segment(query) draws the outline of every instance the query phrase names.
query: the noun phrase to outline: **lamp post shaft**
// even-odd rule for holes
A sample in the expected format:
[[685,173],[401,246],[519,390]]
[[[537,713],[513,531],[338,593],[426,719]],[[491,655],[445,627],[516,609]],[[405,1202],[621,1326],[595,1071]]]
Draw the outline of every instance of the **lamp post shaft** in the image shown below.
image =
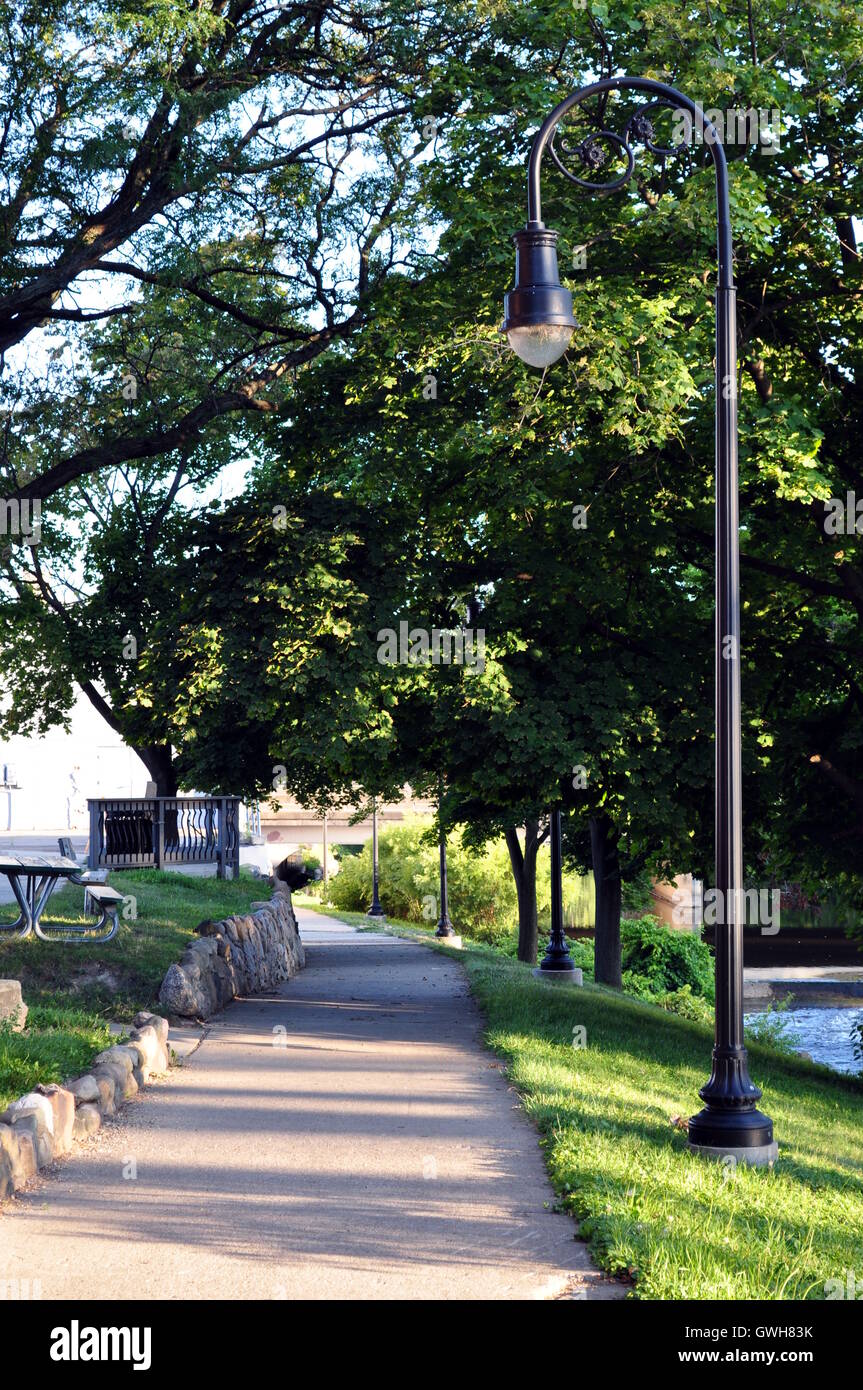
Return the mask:
[[440,914],[435,933],[436,937],[449,937],[455,935],[455,930],[449,916],[448,907],[447,853],[446,844],[446,832],[442,822],[439,834],[440,896]]
[[372,871],[372,902],[368,910],[367,915],[379,917],[384,915],[379,898],[379,870],[378,847],[377,816],[377,803],[375,798],[373,802],[372,829],[372,856],[373,860]]
[[743,927],[742,900],[743,877],[739,550],[737,392],[736,294],[734,287],[716,290],[716,450],[715,675],[715,885],[721,910],[716,929],[716,1046],[735,1048],[742,1046]]

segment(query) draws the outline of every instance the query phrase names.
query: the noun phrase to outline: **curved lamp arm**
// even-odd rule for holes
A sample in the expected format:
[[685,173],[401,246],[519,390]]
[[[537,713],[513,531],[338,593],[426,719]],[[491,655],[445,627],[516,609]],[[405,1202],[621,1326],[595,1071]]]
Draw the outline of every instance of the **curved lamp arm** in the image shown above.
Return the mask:
[[547,147],[559,168],[576,184],[592,191],[612,191],[628,182],[634,170],[635,159],[630,140],[639,138],[656,153],[668,153],[653,145],[651,135],[640,131],[637,124],[639,113],[629,118],[622,137],[605,130],[596,132],[593,138],[608,138],[621,147],[629,160],[626,175],[605,186],[574,177],[564,166],[553,148],[554,134],[560,122],[572,109],[591,97],[613,91],[635,90],[654,97],[654,104],[685,111],[706,138],[705,142],[711,152],[715,170],[717,207],[718,289],[733,288],[733,253],[730,219],[727,162],[719,134],[700,106],[675,88],[651,79],[628,77],[614,77],[597,81],[570,94],[546,118],[534,140],[528,164],[528,225],[542,226],[540,182],[541,161]]

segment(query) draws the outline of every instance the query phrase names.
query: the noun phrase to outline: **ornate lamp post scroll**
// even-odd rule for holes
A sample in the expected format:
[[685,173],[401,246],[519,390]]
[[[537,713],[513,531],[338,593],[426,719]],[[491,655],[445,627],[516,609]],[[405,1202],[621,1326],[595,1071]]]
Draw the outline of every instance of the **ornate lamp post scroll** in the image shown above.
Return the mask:
[[[778,1154],[771,1120],[756,1108],[762,1092],[750,1080],[743,1036],[743,858],[742,846],[739,550],[738,537],[736,300],[726,158],[718,133],[697,104],[674,88],[646,78],[604,78],[571,94],[548,115],[535,138],[528,165],[528,222],[516,235],[516,287],[505,297],[504,331],[513,350],[532,366],[547,367],[565,351],[577,326],[570,293],[559,282],[555,244],[558,234],[545,226],[541,218],[540,165],[546,148],[558,169],[579,188],[608,194],[626,185],[635,170],[635,143],[664,158],[680,152],[656,145],[650,113],[658,108],[686,112],[712,154],[717,204],[717,250],[715,392],[716,566],[715,642],[716,710],[715,840],[717,901],[724,907],[716,928],[716,1011],[712,1074],[700,1093],[705,1107],[689,1121],[690,1148],[701,1154],[759,1165],[771,1163]],[[628,117],[621,135],[600,127],[571,149],[554,145],[559,122],[574,108],[593,97],[600,98],[603,117],[608,93],[629,90],[649,96],[649,103]],[[603,184],[589,177],[604,164],[608,145],[626,160],[624,172]],[[561,155],[579,157],[585,178],[567,168]]]

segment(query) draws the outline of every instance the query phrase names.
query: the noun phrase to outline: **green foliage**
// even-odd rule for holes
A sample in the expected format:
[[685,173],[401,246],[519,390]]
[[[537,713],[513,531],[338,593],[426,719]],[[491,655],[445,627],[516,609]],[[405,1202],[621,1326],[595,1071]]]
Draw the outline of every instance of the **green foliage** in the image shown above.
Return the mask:
[[646,1001],[678,1016],[710,1024],[713,1019],[713,1005],[701,995],[693,992],[692,984],[686,984],[677,989],[663,991],[655,989],[655,979],[638,973],[633,969],[623,972],[622,983],[624,992],[629,995]]
[[20,1033],[12,1031],[9,1023],[0,1023],[0,1111],[11,1101],[39,1084],[59,1084],[84,1071],[96,1054],[111,1045],[112,1038],[105,1022],[94,1015],[78,1008],[53,1005],[34,1005],[29,1012],[26,1031]]
[[712,1003],[715,996],[713,957],[711,948],[693,933],[673,930],[651,915],[642,918],[624,921],[621,926],[622,960],[625,988],[627,977],[638,977],[642,983],[639,988],[660,996],[688,987],[694,996]]
[[[27,548],[18,548],[0,609],[11,697],[1,725],[12,732],[63,719],[76,683],[108,692],[115,725],[138,747],[176,748],[181,778],[205,790],[269,792],[276,764],[305,804],[327,805],[356,792],[428,791],[444,771],[443,819],[479,844],[565,800],[570,861],[586,864],[589,821],[604,814],[619,833],[625,880],[640,871],[712,873],[713,349],[714,193],[705,152],[662,162],[638,150],[638,178],[607,199],[576,191],[545,161],[544,208],[582,324],[565,359],[538,378],[506,352],[497,329],[524,197],[524,156],[540,118],[570,89],[603,70],[669,78],[706,107],[782,109],[782,150],[728,146],[740,331],[745,867],[755,882],[791,877],[861,893],[863,540],[824,534],[824,498],[863,492],[859,453],[863,319],[854,218],[863,190],[858,117],[863,99],[863,32],[848,0],[791,11],[779,0],[699,11],[679,0],[597,5],[370,1],[356,14],[329,7],[244,12],[234,26],[211,7],[156,6],[30,10],[0,38],[7,73],[9,179],[17,189],[0,253],[10,343],[46,321],[59,353],[47,374],[20,374],[9,402],[8,479],[61,469],[36,575]],[[458,626],[479,596],[488,643],[485,671],[378,664],[375,635],[384,626]],[[111,253],[128,269],[105,271],[109,318],[78,323],[64,269]],[[166,525],[180,488],[215,489],[230,463],[254,458],[253,482],[229,504]],[[91,244],[103,198],[122,185],[155,111],[152,150],[104,248]],[[307,121],[269,121],[336,93],[340,113],[325,145],[304,150]],[[605,124],[621,130],[635,99],[610,97]],[[131,365],[141,385],[136,402],[123,401],[116,384]],[[441,135],[424,142],[417,129],[427,112],[441,118]],[[573,149],[596,112],[560,132]],[[140,639],[137,664],[121,658],[126,630]],[[575,244],[588,247],[586,270],[569,269]],[[573,507],[586,507],[587,531],[573,529]],[[670,115],[655,113],[660,139],[669,135]],[[29,288],[45,269],[44,296]]]
[[654,901],[652,877],[647,869],[643,869],[630,878],[623,881],[621,888],[622,910],[624,914],[642,914],[651,910]]
[[[517,907],[515,887],[506,844],[491,841],[481,852],[468,846],[459,832],[448,836],[447,856],[449,911],[456,928],[476,939],[502,945],[514,942]],[[384,827],[379,834],[379,895],[387,916],[411,922],[434,924],[439,916],[439,849],[431,820],[415,816],[398,825]],[[338,873],[330,878],[329,899],[339,910],[362,911],[369,906],[372,888],[372,853],[370,840],[358,855],[342,860]],[[540,856],[538,878],[538,913],[546,917],[550,910],[549,856],[547,846]],[[564,875],[564,901],[571,909],[584,908],[586,900],[584,880],[575,873]]]

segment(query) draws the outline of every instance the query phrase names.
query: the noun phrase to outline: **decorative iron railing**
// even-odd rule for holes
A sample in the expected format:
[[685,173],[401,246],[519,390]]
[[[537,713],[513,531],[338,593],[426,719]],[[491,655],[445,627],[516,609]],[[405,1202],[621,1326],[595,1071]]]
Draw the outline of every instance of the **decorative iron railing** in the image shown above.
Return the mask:
[[167,868],[175,865],[216,864],[218,877],[224,877],[230,867],[235,877],[239,868],[240,829],[239,822],[240,799],[236,797],[159,797],[150,798],[89,799],[90,838],[88,863],[91,869]]

